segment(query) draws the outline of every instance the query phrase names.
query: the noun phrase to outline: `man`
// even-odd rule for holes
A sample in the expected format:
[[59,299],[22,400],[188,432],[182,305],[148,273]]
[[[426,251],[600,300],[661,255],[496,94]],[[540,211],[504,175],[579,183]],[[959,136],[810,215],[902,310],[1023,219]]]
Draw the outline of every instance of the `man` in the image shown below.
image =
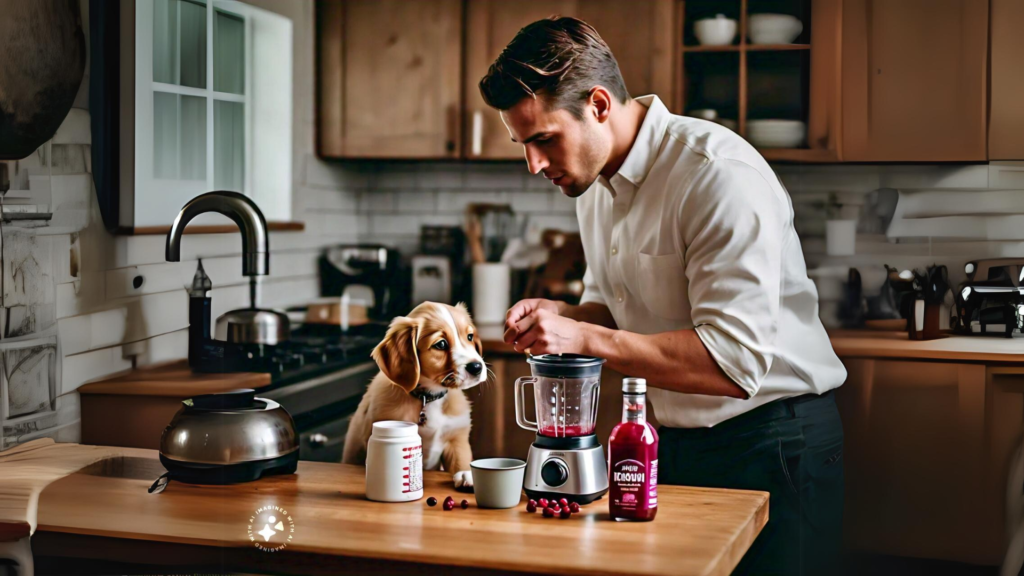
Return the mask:
[[672,115],[656,96],[630,98],[612,52],[592,27],[574,18],[552,18],[523,27],[479,82],[484,100],[499,111],[513,141],[523,144],[529,172],[543,175],[577,201],[577,213],[588,267],[579,306],[539,299],[519,301],[507,312],[505,340],[530,355],[574,353],[604,357],[609,368],[648,380],[649,394],[660,424],[659,478],[662,483],[765,490],[771,493],[768,524],[738,568],[742,573],[820,574],[839,551],[842,508],[842,428],[831,391],[847,377],[818,318],[817,292],[808,278],[788,194],[764,159],[738,135],[713,123]]

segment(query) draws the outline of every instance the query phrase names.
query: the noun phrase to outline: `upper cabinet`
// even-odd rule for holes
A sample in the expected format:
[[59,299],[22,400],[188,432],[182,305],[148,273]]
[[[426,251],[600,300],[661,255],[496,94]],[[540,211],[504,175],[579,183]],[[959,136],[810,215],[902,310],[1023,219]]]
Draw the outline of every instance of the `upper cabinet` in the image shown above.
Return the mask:
[[674,3],[670,0],[641,0],[630,2],[611,0],[528,0],[513,2],[498,0],[474,0],[467,2],[465,98],[465,157],[473,159],[523,159],[523,147],[512,141],[497,112],[486,105],[479,93],[478,84],[492,63],[521,28],[534,21],[554,15],[577,17],[594,26],[616,56],[628,90],[634,96],[656,93],[671,107],[673,101]]
[[522,146],[512,143],[498,113],[484,103],[476,86],[490,65],[519,30],[531,22],[554,15],[577,16],[595,25],[617,56],[631,95],[658,94],[670,107],[673,99],[674,0],[638,0],[632,3],[613,0],[471,0],[340,0],[317,3],[318,153],[326,158],[493,159],[522,159]]
[[318,53],[318,151],[321,156],[339,158],[457,158],[460,150],[460,121],[462,0],[345,0],[317,3]]
[[[987,109],[989,1],[983,0],[843,0],[842,92],[844,161],[983,161],[987,159]],[[1019,0],[1008,0],[1007,4],[1019,4]]]
[[1024,56],[1024,4],[1021,0],[991,0],[991,64],[990,97],[991,109],[989,123],[989,160],[1024,160],[1024,108],[1021,97],[1024,92],[1024,73],[1021,68]]
[[1024,159],[1024,107],[1018,105],[1024,84],[1018,65],[1024,56],[1024,0],[560,0],[339,0],[317,3],[318,53],[318,149],[321,156],[333,158],[522,159],[522,147],[512,142],[499,114],[484,103],[477,86],[490,65],[523,26],[551,15],[576,16],[595,26],[614,52],[631,95],[657,94],[673,112],[715,118],[752,142],[770,162],[966,162]]

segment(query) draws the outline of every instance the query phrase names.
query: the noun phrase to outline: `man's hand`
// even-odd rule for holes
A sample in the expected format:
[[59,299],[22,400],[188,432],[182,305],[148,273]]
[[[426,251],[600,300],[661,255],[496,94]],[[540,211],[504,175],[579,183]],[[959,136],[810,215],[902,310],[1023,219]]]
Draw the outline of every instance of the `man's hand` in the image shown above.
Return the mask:
[[[574,353],[581,354],[585,343],[583,323],[561,316],[547,308],[540,308],[518,321],[510,331],[515,331],[516,335],[513,339],[514,349],[518,352],[526,352],[532,355]],[[506,332],[506,341],[510,333]]]
[[519,333],[517,323],[531,314],[538,310],[546,310],[556,315],[560,314],[559,306],[555,301],[538,298],[532,299],[525,299],[518,302],[511,308],[507,311],[505,326],[504,341],[509,344],[513,343],[516,339]]

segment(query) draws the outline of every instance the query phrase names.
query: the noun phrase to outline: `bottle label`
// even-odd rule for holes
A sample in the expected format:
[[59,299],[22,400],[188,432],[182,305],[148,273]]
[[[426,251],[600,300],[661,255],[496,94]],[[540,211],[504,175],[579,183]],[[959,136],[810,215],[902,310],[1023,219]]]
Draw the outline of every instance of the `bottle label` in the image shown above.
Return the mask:
[[423,487],[422,458],[422,445],[417,445],[403,448],[403,493],[411,493],[421,491]]
[[634,510],[657,507],[657,460],[653,460],[648,467],[644,462],[633,459],[624,459],[613,464],[611,472],[611,496],[612,504],[622,510]]

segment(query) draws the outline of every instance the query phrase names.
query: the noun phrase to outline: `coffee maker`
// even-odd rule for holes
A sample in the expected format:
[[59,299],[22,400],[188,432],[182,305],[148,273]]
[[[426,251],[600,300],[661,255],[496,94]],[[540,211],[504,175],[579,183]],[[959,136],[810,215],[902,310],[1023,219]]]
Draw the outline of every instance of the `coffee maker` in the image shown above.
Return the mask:
[[368,244],[342,245],[327,248],[320,258],[319,265],[321,284],[321,296],[342,296],[348,286],[359,285],[366,286],[374,292],[374,303],[368,312],[371,319],[388,321],[395,315],[408,308],[407,300],[409,291],[407,286],[400,286],[402,278],[401,272],[402,266],[400,256],[397,250],[382,245]]
[[[532,371],[532,377],[519,378],[515,383],[516,417],[518,425],[537,434],[528,454],[524,480],[524,489],[529,498],[565,499],[585,505],[600,498],[608,491],[608,473],[605,455],[595,433],[601,371],[605,359],[571,354],[532,356],[527,359]],[[527,385],[533,385],[536,421],[526,419],[524,390]]]

